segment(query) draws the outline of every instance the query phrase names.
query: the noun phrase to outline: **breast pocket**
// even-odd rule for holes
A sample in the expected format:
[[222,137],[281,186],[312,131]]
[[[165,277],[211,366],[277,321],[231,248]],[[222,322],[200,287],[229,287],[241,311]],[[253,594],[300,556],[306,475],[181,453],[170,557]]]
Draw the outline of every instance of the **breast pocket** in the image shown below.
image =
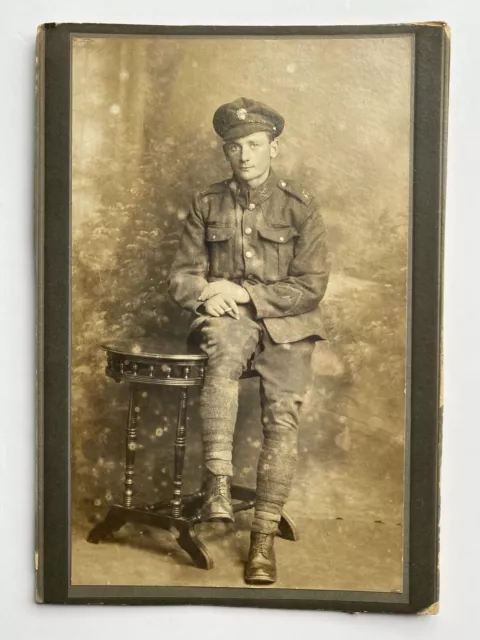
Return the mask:
[[274,281],[286,278],[288,274],[290,264],[294,256],[294,249],[295,239],[299,234],[294,227],[289,225],[279,226],[272,227],[263,227],[257,229],[262,242],[264,258],[264,275],[265,279]]
[[206,241],[208,249],[210,262],[210,276],[222,278],[229,276],[233,268],[233,241],[234,227],[214,225],[209,225],[206,229]]

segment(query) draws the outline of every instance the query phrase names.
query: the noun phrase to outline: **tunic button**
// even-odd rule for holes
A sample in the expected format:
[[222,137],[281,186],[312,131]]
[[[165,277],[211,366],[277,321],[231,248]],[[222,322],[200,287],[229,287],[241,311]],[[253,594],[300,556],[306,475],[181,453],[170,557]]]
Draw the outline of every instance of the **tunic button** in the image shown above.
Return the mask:
[[281,235],[279,239],[282,243],[284,241],[284,237],[282,236]]
[[245,234],[248,235],[250,235],[252,233],[252,229],[249,227],[248,226],[245,230]]
[[248,250],[245,254],[246,259],[247,258],[251,258],[253,256],[253,252],[249,251]]
[[249,211],[250,210],[254,210],[255,209],[255,205],[254,203],[250,203],[248,206]]

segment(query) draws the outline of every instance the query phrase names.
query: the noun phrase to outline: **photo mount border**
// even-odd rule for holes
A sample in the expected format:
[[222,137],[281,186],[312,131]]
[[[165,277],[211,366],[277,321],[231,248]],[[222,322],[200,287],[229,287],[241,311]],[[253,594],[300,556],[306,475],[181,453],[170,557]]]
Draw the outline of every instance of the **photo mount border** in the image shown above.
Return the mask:
[[[441,22],[409,25],[252,27],[246,26],[162,26],[95,24],[47,24],[40,28],[43,41],[38,62],[37,113],[37,244],[39,262],[38,273],[42,273],[41,294],[37,293],[37,366],[41,380],[39,384],[37,442],[39,477],[37,482],[38,512],[37,550],[40,564],[38,592],[45,603],[94,604],[207,604],[295,609],[420,613],[430,611],[438,601],[438,540],[441,415],[441,333],[446,137],[446,114],[449,56],[449,31]],[[71,75],[70,48],[72,35],[93,36],[238,36],[385,37],[393,35],[413,35],[415,41],[412,223],[411,248],[411,288],[409,300],[411,311],[411,378],[410,401],[411,431],[409,472],[410,502],[409,525],[409,590],[406,594],[269,588],[191,587],[70,586],[70,436],[69,432],[70,386],[70,218],[64,214],[70,210],[70,89]]]

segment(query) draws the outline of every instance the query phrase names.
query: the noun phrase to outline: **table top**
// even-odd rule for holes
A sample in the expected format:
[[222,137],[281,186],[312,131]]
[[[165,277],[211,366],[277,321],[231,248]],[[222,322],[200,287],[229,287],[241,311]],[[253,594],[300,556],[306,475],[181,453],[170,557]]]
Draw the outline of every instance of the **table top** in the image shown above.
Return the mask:
[[194,362],[203,362],[208,359],[206,355],[197,350],[196,351],[188,347],[185,342],[176,341],[172,339],[150,338],[141,338],[137,339],[113,340],[100,344],[101,348],[110,353],[135,358],[145,357],[174,362],[178,361],[181,362],[188,360]]

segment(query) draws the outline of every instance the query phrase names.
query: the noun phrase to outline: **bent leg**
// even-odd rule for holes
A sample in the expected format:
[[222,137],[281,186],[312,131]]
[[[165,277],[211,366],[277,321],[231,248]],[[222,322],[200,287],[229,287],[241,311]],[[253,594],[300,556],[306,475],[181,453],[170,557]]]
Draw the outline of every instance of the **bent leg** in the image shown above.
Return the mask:
[[200,410],[205,466],[212,474],[232,476],[232,452],[234,431],[237,417],[238,403],[239,380],[244,367],[259,341],[260,329],[259,324],[248,318],[234,319],[226,315],[219,318],[208,317],[192,337],[201,349],[209,358],[206,369],[204,383],[200,397]]
[[290,492],[296,466],[299,416],[304,397],[311,383],[311,360],[315,345],[314,341],[310,339],[288,344],[274,344],[266,334],[264,340],[265,350],[256,358],[256,369],[261,377],[261,397],[263,434],[264,438],[257,469],[257,495],[252,530],[263,533],[275,533],[278,527],[282,511]]

